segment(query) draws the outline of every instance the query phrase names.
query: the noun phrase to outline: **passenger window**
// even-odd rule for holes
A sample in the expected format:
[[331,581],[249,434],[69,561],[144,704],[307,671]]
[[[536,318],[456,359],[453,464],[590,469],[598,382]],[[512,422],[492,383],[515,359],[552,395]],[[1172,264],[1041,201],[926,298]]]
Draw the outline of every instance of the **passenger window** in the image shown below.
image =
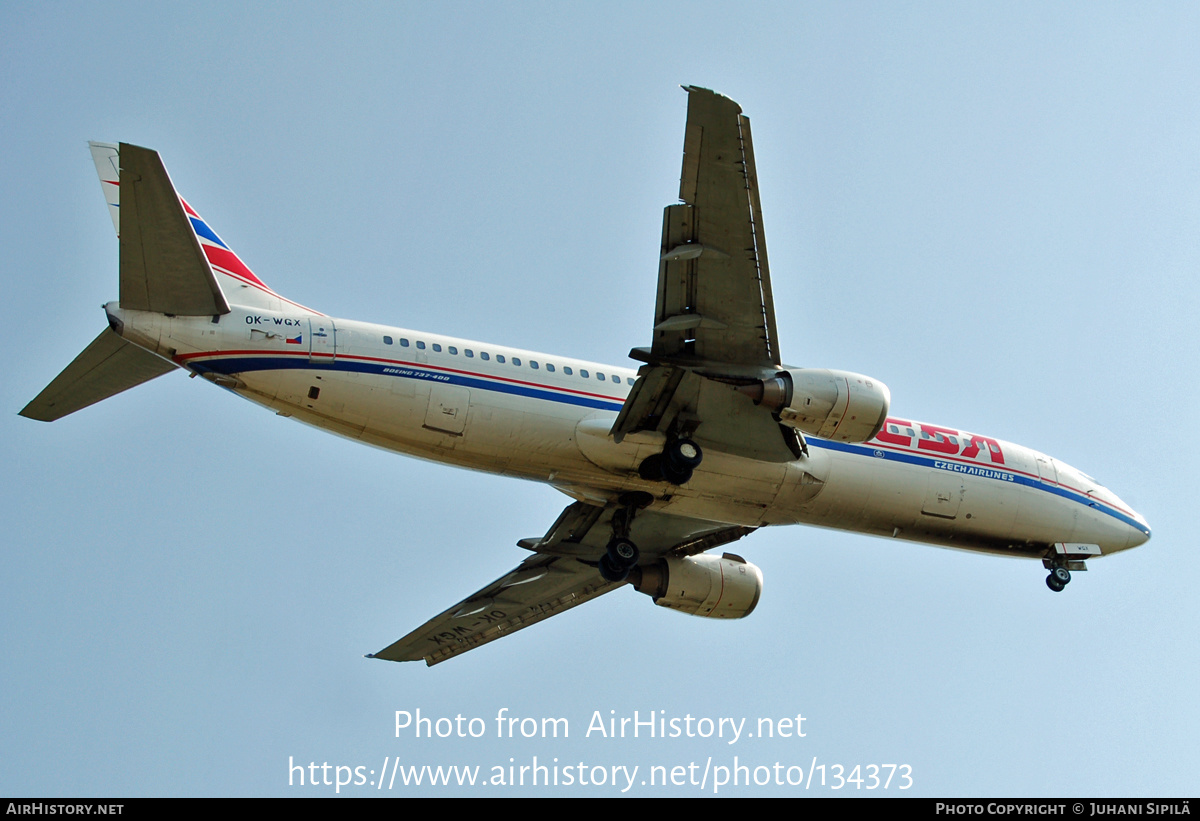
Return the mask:
[[455,346],[451,346],[448,348],[448,352],[452,355],[456,355],[458,354],[458,350]]
[[486,352],[481,352],[480,356],[482,360],[486,361],[490,360],[490,355]]
[[497,355],[495,360],[499,363],[505,363],[505,356],[503,355]]
[[589,372],[586,370],[581,369],[580,374],[582,378],[589,378]]
[[531,360],[529,364],[530,364],[531,369],[535,370],[539,368],[539,365],[537,361],[535,361]]
[[391,336],[384,335],[383,340],[386,345],[391,345],[393,344],[393,340]]
[[573,375],[573,371],[572,367],[568,366],[564,366],[563,370],[564,374],[569,375]]
[[409,347],[410,343],[408,339],[406,338],[401,338],[400,343],[401,347]]
[[512,360],[512,364],[515,366],[520,366],[522,361],[518,358],[514,357]]
[[601,381],[605,381],[607,379],[606,378],[605,374],[601,373],[598,372],[595,377]]
[[552,363],[547,363],[546,368],[547,372],[555,372],[555,367]]
[[424,350],[426,347],[425,343],[422,341],[417,341],[416,346],[419,350]]
[[631,377],[627,377],[626,380],[627,384],[631,386],[635,385],[635,379]]
[[437,352],[441,352],[442,348],[440,344],[436,343],[435,342],[432,346],[433,351]]
[[472,358],[474,357],[474,353],[472,349],[465,349],[464,352],[466,357],[468,358]]

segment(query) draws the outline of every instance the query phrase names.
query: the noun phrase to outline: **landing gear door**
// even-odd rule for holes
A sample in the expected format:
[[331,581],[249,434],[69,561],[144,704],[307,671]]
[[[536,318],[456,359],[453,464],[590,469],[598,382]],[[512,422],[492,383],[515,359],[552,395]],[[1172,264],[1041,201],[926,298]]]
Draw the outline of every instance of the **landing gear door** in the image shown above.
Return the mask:
[[325,317],[309,317],[309,361],[317,363],[331,363],[336,361],[336,330],[333,320]]

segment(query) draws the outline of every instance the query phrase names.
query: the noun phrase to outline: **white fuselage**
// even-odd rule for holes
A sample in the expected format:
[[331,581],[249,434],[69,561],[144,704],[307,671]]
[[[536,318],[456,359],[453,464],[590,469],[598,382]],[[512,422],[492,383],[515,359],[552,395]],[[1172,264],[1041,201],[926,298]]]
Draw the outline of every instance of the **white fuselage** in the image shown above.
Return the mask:
[[1107,489],[1075,469],[1030,449],[952,429],[891,417],[878,436],[865,444],[844,444],[808,437],[809,455],[791,463],[768,463],[709,451],[689,482],[677,487],[643,480],[636,471],[641,461],[663,449],[662,436],[636,433],[617,445],[608,433],[637,375],[633,370],[355,321],[330,318],[298,310],[283,313],[237,306],[217,320],[121,310],[114,302],[106,310],[125,338],[277,412],[387,450],[479,470],[550,483],[572,497],[603,504],[630,490],[646,490],[655,497],[653,508],[708,521],[751,526],[801,523],[1009,555],[1040,557],[1056,542],[1096,545],[1102,555],[1138,545],[1150,538],[1146,521]]

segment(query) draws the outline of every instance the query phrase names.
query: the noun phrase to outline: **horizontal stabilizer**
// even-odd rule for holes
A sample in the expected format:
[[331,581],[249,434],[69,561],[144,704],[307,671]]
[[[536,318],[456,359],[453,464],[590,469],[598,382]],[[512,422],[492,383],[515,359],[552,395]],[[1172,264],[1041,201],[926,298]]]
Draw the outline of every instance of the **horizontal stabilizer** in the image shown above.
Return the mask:
[[40,421],[53,421],[171,371],[175,365],[128,342],[109,328],[105,330],[81,353],[34,399],[19,414]]
[[121,142],[119,149],[120,302],[121,308],[184,316],[225,315],[230,309],[175,189],[157,152]]

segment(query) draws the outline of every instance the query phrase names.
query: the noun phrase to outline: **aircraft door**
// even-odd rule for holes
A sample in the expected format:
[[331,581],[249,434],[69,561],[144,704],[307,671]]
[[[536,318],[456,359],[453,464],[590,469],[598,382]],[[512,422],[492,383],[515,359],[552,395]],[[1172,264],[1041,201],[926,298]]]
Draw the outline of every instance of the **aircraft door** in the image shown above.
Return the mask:
[[337,345],[335,324],[332,319],[324,317],[309,317],[309,362],[331,363],[336,361]]
[[1041,479],[1044,483],[1056,486],[1058,485],[1057,471],[1052,458],[1041,454],[1036,454],[1036,460],[1038,472]]

